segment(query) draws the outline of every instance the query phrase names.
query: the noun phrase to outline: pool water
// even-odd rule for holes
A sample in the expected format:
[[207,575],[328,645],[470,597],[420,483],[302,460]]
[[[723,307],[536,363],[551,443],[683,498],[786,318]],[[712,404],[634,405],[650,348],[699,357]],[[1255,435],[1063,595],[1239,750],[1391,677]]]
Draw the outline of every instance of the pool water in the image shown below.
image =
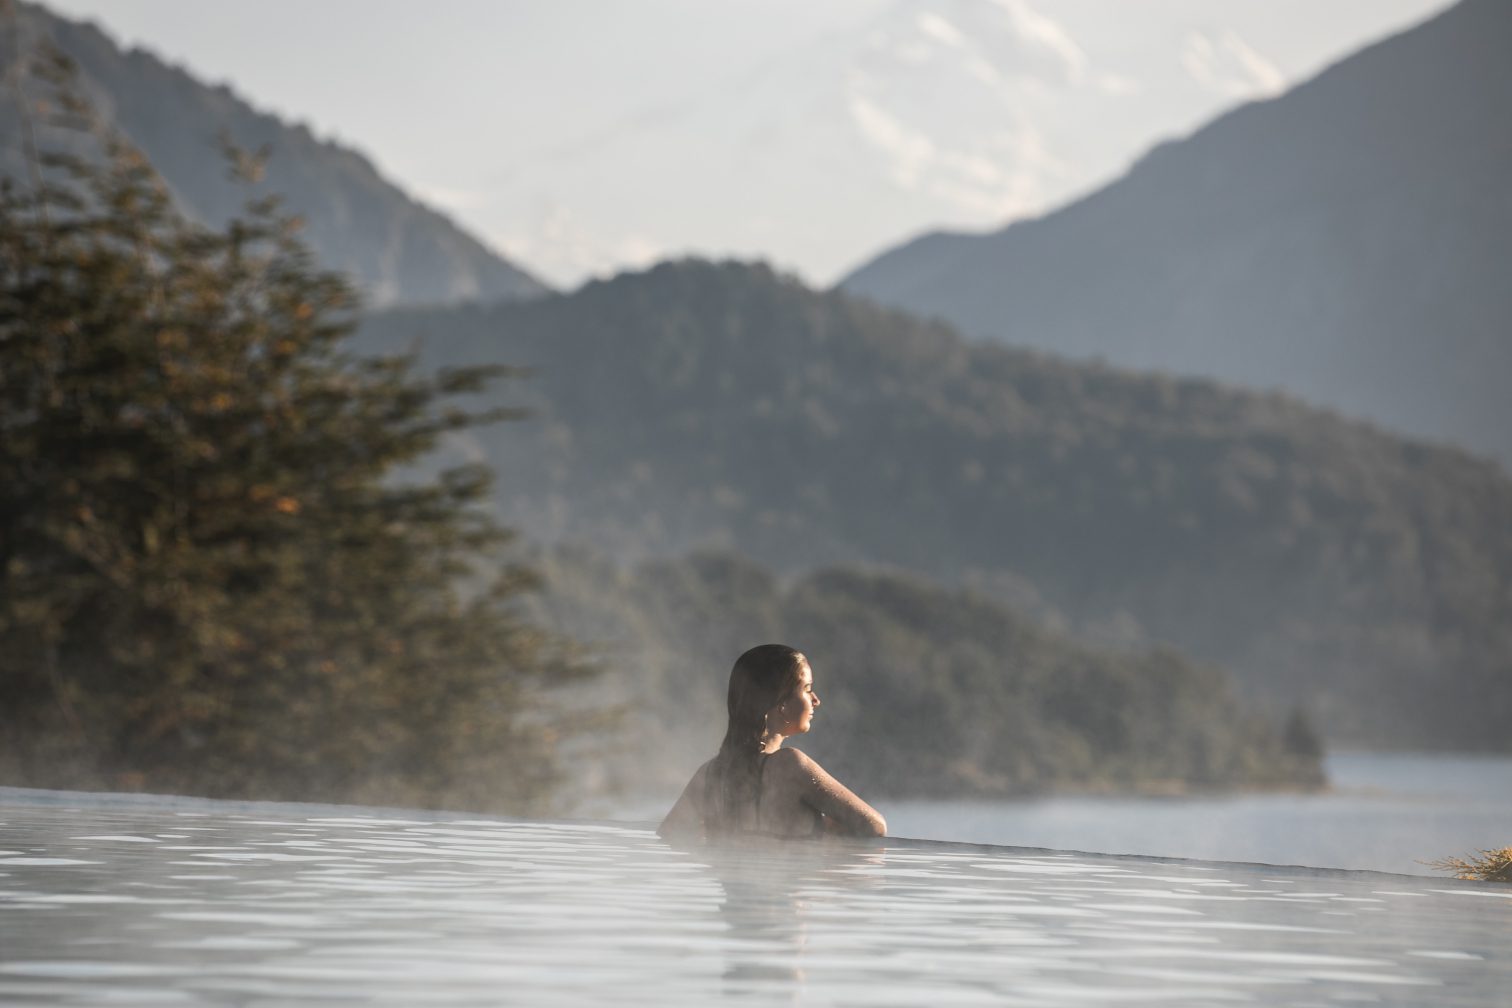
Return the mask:
[[0,1005],[466,1005],[790,1003],[860,1005],[1506,1005],[1512,1002],[1512,887],[1417,877],[888,840],[880,843],[769,842],[714,849],[677,850],[636,825],[496,820],[330,807],[117,798],[0,789]]

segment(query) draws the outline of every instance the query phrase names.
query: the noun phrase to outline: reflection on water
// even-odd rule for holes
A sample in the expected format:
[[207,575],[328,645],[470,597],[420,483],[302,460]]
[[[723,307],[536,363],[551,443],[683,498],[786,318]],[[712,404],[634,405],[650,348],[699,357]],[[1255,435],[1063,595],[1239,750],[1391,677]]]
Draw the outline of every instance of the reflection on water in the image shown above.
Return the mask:
[[442,818],[309,806],[240,806],[213,802],[152,804],[0,790],[0,1004],[290,1005],[329,1002],[419,1005],[747,1002],[888,1005],[1298,1004],[1504,1005],[1511,985],[1512,890],[1432,879],[891,842],[886,847],[798,842],[684,851],[668,847],[645,829],[605,825]]
[[724,951],[724,994],[747,994],[771,987],[770,981],[785,981],[802,989],[808,918],[814,909],[813,894],[822,892],[821,904],[832,902],[836,893],[876,887],[887,856],[883,848],[844,844],[827,844],[748,838],[715,847],[701,846],[680,848],[690,861],[705,868],[724,894],[719,910],[729,940]]

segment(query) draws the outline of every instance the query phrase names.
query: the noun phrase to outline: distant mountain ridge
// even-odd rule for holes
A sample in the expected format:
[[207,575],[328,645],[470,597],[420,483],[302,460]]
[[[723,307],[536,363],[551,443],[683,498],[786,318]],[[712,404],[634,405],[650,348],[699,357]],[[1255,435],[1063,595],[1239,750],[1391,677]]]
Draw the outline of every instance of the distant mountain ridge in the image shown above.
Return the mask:
[[[217,225],[241,210],[247,191],[231,181],[217,143],[222,134],[249,151],[269,148],[265,180],[258,191],[278,193],[305,220],[304,237],[324,266],[352,275],[373,306],[519,298],[538,295],[546,289],[539,281],[493,252],[442,215],[414,200],[385,179],[361,153],[314,137],[308,129],[259,112],[224,86],[211,86],[141,50],[125,51],[92,24],[73,22],[32,4],[16,3],[14,19],[0,18],[0,63],[9,75],[17,49],[12,26],[19,26],[21,51],[47,38],[77,63],[81,85],[103,119],[143,150],[165,180],[181,208],[198,219]],[[0,102],[0,174],[24,180],[27,172],[13,93],[7,93]]]
[[1279,396],[1065,361],[1039,353],[967,342],[950,329],[835,292],[816,293],[761,266],[677,262],[518,305],[388,312],[366,321],[360,343],[371,350],[408,348],[421,337],[428,365],[497,361],[531,368],[531,378],[499,390],[498,401],[531,409],[531,419],[480,433],[464,451],[495,466],[504,518],[542,542],[587,541],[620,557],[664,556],[703,546],[736,551],[783,573],[834,565],[888,565],[948,583],[967,583],[1027,614],[1069,622],[1095,639],[1138,646],[1161,640],[1233,670],[1250,692],[1280,703],[1306,702],[1333,740],[1393,747],[1506,748],[1512,712],[1512,479],[1483,459],[1391,436]]
[[1512,463],[1512,282],[1512,126],[1512,7],[1497,0],[1464,0],[1440,16],[1351,57],[1277,99],[1241,107],[1184,140],[1155,148],[1122,179],[1055,213],[987,235],[931,234],[881,255],[842,282],[851,292],[952,322],[973,336],[1137,367],[1211,376],[1257,387],[1274,387],[1417,436],[1457,443]]

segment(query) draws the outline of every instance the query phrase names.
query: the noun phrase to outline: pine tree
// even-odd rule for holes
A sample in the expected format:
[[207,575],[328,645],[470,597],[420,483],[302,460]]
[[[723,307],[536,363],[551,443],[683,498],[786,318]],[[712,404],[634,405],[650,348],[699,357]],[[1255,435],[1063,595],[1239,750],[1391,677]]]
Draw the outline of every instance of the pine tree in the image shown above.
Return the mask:
[[[123,140],[104,136],[92,156],[70,139],[63,154],[37,157],[34,181],[0,187],[0,780],[38,786],[129,786],[171,792],[521,810],[542,808],[559,773],[556,734],[542,691],[583,671],[565,658],[563,646],[526,626],[513,610],[531,575],[504,562],[509,536],[483,511],[491,474],[478,468],[453,469],[431,480],[399,475],[451,432],[502,416],[457,408],[456,396],[480,392],[499,369],[464,369],[421,377],[408,358],[360,359],[344,351],[358,305],[347,280],[319,270],[274,201],[252,202],[245,217],[213,231],[184,219],[147,162]],[[52,108],[76,122],[86,109],[63,88]]]

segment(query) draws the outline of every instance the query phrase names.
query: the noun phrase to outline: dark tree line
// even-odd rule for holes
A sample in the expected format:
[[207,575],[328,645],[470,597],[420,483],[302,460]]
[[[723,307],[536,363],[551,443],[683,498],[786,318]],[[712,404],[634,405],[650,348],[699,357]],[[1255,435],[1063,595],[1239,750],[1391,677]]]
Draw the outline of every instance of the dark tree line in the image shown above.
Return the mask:
[[1229,675],[1164,648],[1091,648],[978,592],[947,588],[904,572],[832,567],[787,581],[735,553],[704,552],[625,566],[579,546],[542,554],[549,590],[533,600],[538,619],[597,647],[598,657],[627,711],[623,787],[673,791],[717,748],[724,726],[725,683],[734,657],[753,644],[777,640],[801,648],[810,657],[821,702],[811,735],[795,741],[864,794],[893,797],[1017,796],[1054,790],[1183,791],[1314,786],[1322,783],[1319,740],[1300,710],[1285,721],[1236,695]]

